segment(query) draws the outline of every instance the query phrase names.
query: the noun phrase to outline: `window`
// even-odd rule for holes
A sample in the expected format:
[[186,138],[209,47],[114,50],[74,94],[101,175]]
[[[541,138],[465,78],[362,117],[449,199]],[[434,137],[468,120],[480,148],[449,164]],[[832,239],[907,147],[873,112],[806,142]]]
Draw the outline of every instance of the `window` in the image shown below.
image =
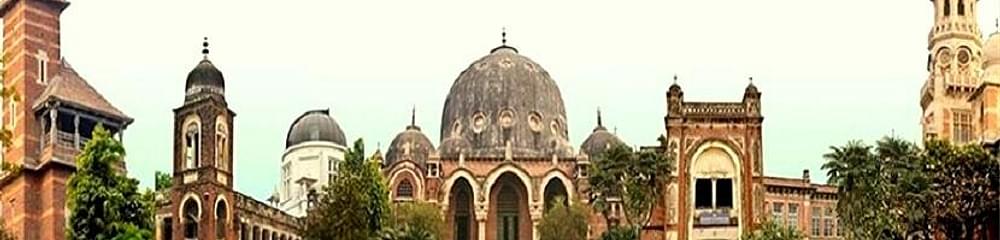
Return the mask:
[[189,199],[184,202],[183,206],[184,230],[184,235],[185,239],[197,239],[198,233],[198,224],[200,216],[200,211],[197,201],[192,199]]
[[961,110],[953,110],[953,140],[959,143],[966,143],[972,140],[972,115],[969,111]]
[[716,208],[733,208],[733,190],[732,179],[716,179],[716,193],[715,197],[716,201]]
[[215,222],[216,230],[216,234],[218,239],[225,239],[225,230],[226,230],[225,226],[227,222],[228,216],[228,209],[225,201],[218,201],[216,208],[216,224]]
[[963,16],[965,15],[965,4],[964,0],[959,0],[958,4],[957,8],[958,6],[957,12],[958,10],[958,15]]
[[695,183],[695,208],[712,208],[712,179],[697,179]]
[[950,16],[951,6],[951,0],[946,0],[944,3],[944,16]]
[[396,195],[398,200],[399,199],[408,200],[413,198],[413,188],[409,180],[405,179],[401,181],[397,187]]
[[813,207],[811,210],[811,235],[814,236],[819,236],[820,234],[820,223],[821,209],[818,207]]
[[775,202],[777,203],[773,203],[772,214],[774,219],[772,220],[776,223],[783,225],[784,224],[783,209],[784,205],[783,203],[779,203]]
[[47,58],[44,54],[44,52],[39,52],[39,54],[37,57],[37,66],[38,64],[37,73],[38,83],[42,84],[46,84],[48,83],[47,74],[47,65],[48,63]]
[[833,236],[834,234],[833,232],[834,228],[833,224],[834,218],[834,213],[833,208],[829,207],[825,208],[826,212],[824,216],[823,225],[823,236]]
[[196,123],[192,123],[188,125],[185,141],[185,168],[188,169],[196,168],[200,165],[199,161],[200,155],[200,126]]
[[173,239],[172,235],[173,231],[173,223],[172,218],[168,217],[163,219],[162,228],[160,232],[161,232],[161,239]]
[[798,204],[794,203],[789,203],[788,206],[788,216],[787,223],[789,227],[796,229],[798,229],[798,218],[799,220],[798,213]]
[[228,144],[227,131],[225,124],[219,123],[216,127],[216,143],[215,141],[216,149],[216,166],[220,169],[224,170],[228,170],[228,167],[226,163],[227,149]]

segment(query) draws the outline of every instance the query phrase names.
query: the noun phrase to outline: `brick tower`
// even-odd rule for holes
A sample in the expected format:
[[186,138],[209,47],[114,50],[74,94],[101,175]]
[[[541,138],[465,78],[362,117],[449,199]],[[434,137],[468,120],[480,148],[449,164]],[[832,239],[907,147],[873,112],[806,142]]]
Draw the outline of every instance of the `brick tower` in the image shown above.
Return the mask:
[[60,55],[60,14],[70,4],[63,0],[0,0],[0,13],[3,19],[4,34],[3,43],[3,60],[4,66],[3,85],[13,89],[16,96],[3,99],[3,127],[12,133],[12,144],[3,150],[3,161],[20,170],[0,172],[0,215],[3,225],[19,239],[64,239],[67,215],[66,204],[66,186],[68,178],[75,170],[75,157],[91,137],[91,133],[97,125],[102,125],[121,139],[122,130],[133,120],[112,105],[81,77]]
[[237,206],[232,178],[232,126],[235,113],[229,109],[224,94],[224,81],[222,73],[208,60],[207,40],[203,52],[205,57],[188,75],[186,82],[186,97],[183,105],[175,110],[173,173],[173,186],[169,194],[170,204],[167,208],[171,216],[162,220],[165,228],[158,239],[235,239],[237,235],[234,218],[238,215],[233,213]]
[[923,139],[936,138],[957,143],[970,143],[978,138],[973,126],[977,122],[973,118],[977,109],[973,109],[973,104],[970,100],[976,92],[982,82],[980,74],[983,54],[981,34],[976,15],[976,0],[932,0],[935,9],[934,24],[928,36],[928,50],[927,69],[929,74],[921,90],[921,98]]

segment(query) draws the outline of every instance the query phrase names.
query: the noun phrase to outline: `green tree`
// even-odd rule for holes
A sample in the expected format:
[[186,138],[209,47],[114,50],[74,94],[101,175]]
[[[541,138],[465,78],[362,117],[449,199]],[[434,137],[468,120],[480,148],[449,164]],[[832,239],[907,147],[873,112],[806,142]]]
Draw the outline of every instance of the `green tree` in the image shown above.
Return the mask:
[[380,167],[380,163],[364,156],[364,144],[360,138],[345,155],[345,160],[338,164],[338,172],[327,186],[318,195],[318,201],[314,202],[305,220],[305,227],[302,235],[304,239],[321,240],[347,239],[352,240],[381,238],[382,231],[389,218],[390,209],[388,197],[388,189],[383,179]]
[[552,202],[551,208],[547,209],[538,226],[539,234],[541,240],[585,240],[587,236],[589,214],[589,210],[585,207],[578,204],[573,201],[569,201],[570,205],[566,206],[562,204],[565,200],[560,197],[556,197]]
[[158,191],[164,190],[170,188],[172,185],[172,177],[170,174],[163,172],[159,171],[155,171],[155,190]]
[[401,240],[405,239],[410,240],[424,239],[429,240],[444,239],[444,232],[446,228],[443,217],[440,212],[440,208],[431,203],[419,202],[409,202],[405,203],[400,203],[393,206],[393,212],[391,220],[392,228],[396,234],[392,239],[396,239]]
[[1000,161],[995,155],[991,156],[987,151],[980,146],[973,145],[955,146],[942,141],[930,141],[926,144],[926,161],[932,164],[931,175],[933,176],[931,209],[929,222],[950,239],[975,239],[976,233],[984,230],[988,225],[1000,223]]
[[76,158],[77,170],[70,178],[68,184],[68,205],[70,213],[66,233],[68,239],[93,240],[113,239],[127,234],[134,235],[137,231],[141,234],[152,234],[152,213],[148,201],[138,191],[138,181],[116,171],[114,167],[122,161],[125,155],[125,151],[121,144],[112,137],[110,133],[99,125],[93,132],[93,139],[86,144],[83,150]]
[[872,151],[873,147],[858,141],[851,141],[844,147],[831,147],[833,152],[823,155],[828,161],[821,167],[828,171],[828,182],[838,187],[838,203],[836,208],[840,221],[848,235],[858,239],[892,239],[891,235],[893,227],[897,225],[893,220],[888,204],[890,189],[882,175],[887,166],[885,161]]
[[599,240],[639,240],[639,228],[631,226],[612,226],[600,236]]
[[592,206],[597,211],[603,213],[606,222],[610,223],[608,214],[609,206],[608,199],[612,197],[620,197],[623,211],[628,224],[635,229],[640,229],[648,224],[654,207],[659,204],[665,191],[665,186],[672,180],[670,175],[673,170],[674,158],[656,150],[646,150],[634,151],[627,146],[619,144],[610,148],[596,157],[588,171],[589,175],[588,179],[594,197]]
[[771,221],[764,221],[759,227],[759,228],[742,237],[743,240],[800,240],[805,238],[804,235],[794,228],[778,224]]
[[[0,178],[10,177],[16,175],[20,172],[20,167],[3,160],[0,164]],[[16,94],[15,88],[5,86],[0,86],[0,102],[9,100],[14,101],[19,100],[20,97]],[[0,146],[5,148],[11,145],[12,131],[6,127],[9,126],[5,124],[0,130]],[[1,225],[4,221],[0,221],[0,240],[12,240],[17,239],[7,232],[5,227]],[[4,70],[0,68],[0,79],[2,79]],[[0,66],[3,66],[2,61],[0,61]]]

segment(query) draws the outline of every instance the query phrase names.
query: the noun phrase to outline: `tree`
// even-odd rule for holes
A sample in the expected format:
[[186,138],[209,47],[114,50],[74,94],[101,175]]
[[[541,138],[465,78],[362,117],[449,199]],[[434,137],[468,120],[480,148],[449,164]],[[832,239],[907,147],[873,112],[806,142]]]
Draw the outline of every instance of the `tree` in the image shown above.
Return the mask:
[[570,205],[566,206],[562,204],[565,200],[560,197],[555,197],[551,206],[544,214],[538,226],[539,234],[541,240],[585,240],[587,236],[589,214],[589,210],[573,201],[569,201]]
[[391,233],[388,239],[399,240],[429,240],[444,239],[443,235],[446,228],[443,218],[438,207],[430,203],[418,202],[407,202],[397,204],[393,207],[392,222],[391,221],[393,231],[388,231]]
[[76,159],[77,171],[69,178],[67,200],[70,213],[66,233],[68,239],[93,240],[113,239],[128,234],[152,235],[152,213],[148,199],[138,192],[138,181],[116,171],[114,167],[122,161],[125,155],[125,151],[121,144],[112,137],[102,126],[98,126],[93,133],[93,139],[88,142]]
[[764,221],[759,227],[759,228],[742,237],[743,240],[800,240],[805,238],[804,235],[794,228],[778,224],[771,221]]
[[599,240],[639,240],[639,229],[635,227],[629,226],[612,226],[600,236]]
[[984,238],[980,235],[989,225],[1000,223],[1000,165],[1000,161],[996,156],[992,156],[981,147],[976,145],[956,146],[940,141],[931,141],[926,144],[926,161],[930,163],[933,180],[930,206],[929,222],[950,239],[969,239]]
[[[4,178],[16,175],[20,172],[20,167],[3,160],[0,164],[0,178]],[[16,93],[15,88],[4,85],[0,87],[0,100],[9,100],[14,101],[20,98]],[[0,128],[0,145],[4,149],[11,145],[12,131],[6,127],[9,126],[5,124],[4,127]],[[12,240],[16,239],[6,231],[6,227],[2,225],[3,221],[0,221],[0,240]],[[0,79],[2,79],[4,70],[0,68]],[[3,66],[2,61],[0,61],[0,66]]]
[[623,211],[628,224],[636,231],[642,227],[648,225],[653,209],[663,197],[666,185],[672,180],[670,175],[673,170],[674,158],[656,150],[641,150],[637,152],[622,144],[618,144],[601,153],[592,161],[592,165],[588,171],[591,188],[593,206],[596,211],[603,213],[606,221],[610,227],[608,199],[614,197],[620,197]]
[[838,203],[836,208],[840,221],[848,235],[858,239],[893,239],[885,234],[891,234],[893,227],[897,225],[889,210],[889,190],[884,177],[881,175],[887,166],[880,156],[872,152],[872,147],[859,141],[851,141],[844,147],[831,147],[832,152],[824,155],[828,161],[821,167],[828,171],[829,183],[838,186]]
[[380,168],[380,163],[364,157],[364,144],[360,138],[345,155],[345,160],[338,164],[338,172],[334,176],[329,185],[323,188],[318,200],[309,211],[305,220],[305,229],[302,235],[304,239],[319,240],[342,239],[371,239],[380,238],[380,234],[390,215],[390,210],[388,196],[388,188],[385,183]]
[[163,172],[159,171],[155,171],[155,190],[158,191],[164,190],[170,188],[172,185],[172,177],[170,174]]

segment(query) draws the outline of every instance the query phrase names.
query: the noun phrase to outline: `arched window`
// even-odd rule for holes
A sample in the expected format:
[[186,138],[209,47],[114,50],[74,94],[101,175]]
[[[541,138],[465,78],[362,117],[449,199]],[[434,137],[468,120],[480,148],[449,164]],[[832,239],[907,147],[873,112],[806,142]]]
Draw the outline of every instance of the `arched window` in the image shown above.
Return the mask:
[[228,218],[228,208],[226,204],[226,201],[222,200],[217,202],[215,211],[216,213],[216,234],[218,239],[225,239],[225,230],[226,230],[225,226],[227,222]]
[[408,179],[404,179],[398,184],[396,193],[397,199],[398,200],[409,200],[413,198],[413,187],[409,180]]
[[963,16],[965,15],[965,4],[964,0],[959,0],[958,5],[958,15]]
[[225,124],[219,121],[216,126],[216,139],[215,145],[216,147],[215,152],[215,156],[216,166],[220,169],[224,170],[228,170],[227,161],[228,145],[227,128]]
[[187,199],[182,206],[184,233],[185,239],[197,239],[198,235],[198,227],[200,216],[200,210],[199,205],[196,200],[192,199]]
[[944,16],[950,16],[951,6],[951,0],[945,0],[943,4],[944,4]]
[[186,133],[185,134],[184,152],[185,156],[185,169],[190,169],[198,167],[200,164],[200,138],[201,140],[200,131],[200,126],[197,122],[193,122],[188,124]]

